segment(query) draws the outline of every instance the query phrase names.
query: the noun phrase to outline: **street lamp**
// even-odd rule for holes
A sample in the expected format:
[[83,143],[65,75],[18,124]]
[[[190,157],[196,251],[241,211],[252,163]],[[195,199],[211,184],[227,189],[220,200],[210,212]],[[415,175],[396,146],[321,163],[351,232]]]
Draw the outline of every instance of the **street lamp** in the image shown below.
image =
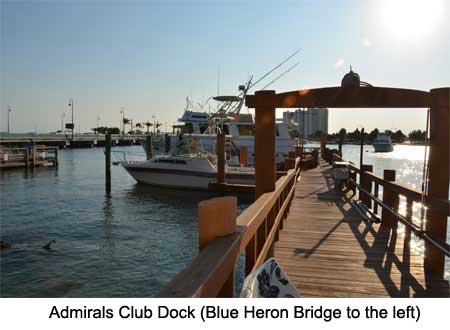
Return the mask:
[[96,130],[96,134],[98,134],[99,123],[100,117],[97,116],[97,121]]
[[69,99],[69,104],[68,104],[71,109],[71,125],[72,139],[72,143],[74,140],[74,128],[75,130],[74,123],[74,102],[72,98]]
[[125,112],[125,108],[123,107],[121,107],[121,111],[120,112],[122,115],[122,139],[124,139],[125,127],[124,119],[126,118],[124,116]]
[[12,111],[11,106],[8,105],[7,116],[7,130],[9,136],[10,133],[10,114]]
[[64,131],[64,122],[65,114],[66,113],[62,112],[61,121],[61,133],[65,132]]

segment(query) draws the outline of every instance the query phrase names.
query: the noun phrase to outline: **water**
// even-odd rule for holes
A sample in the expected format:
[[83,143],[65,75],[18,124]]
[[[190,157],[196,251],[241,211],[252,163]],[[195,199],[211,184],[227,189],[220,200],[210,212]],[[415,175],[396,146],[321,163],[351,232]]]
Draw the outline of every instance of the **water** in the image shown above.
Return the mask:
[[[80,149],[76,150],[61,150],[59,170],[43,169],[27,174],[24,170],[8,171],[0,174],[1,201],[1,240],[14,243],[14,248],[1,251],[1,277],[0,290],[1,296],[30,297],[145,297],[154,295],[198,254],[197,202],[215,196],[206,192],[179,191],[138,185],[121,167],[112,166],[112,193],[110,197],[105,195],[104,180],[104,158],[102,149]],[[53,252],[48,252],[40,247],[52,239],[56,240]],[[141,152],[141,147],[126,147],[121,150]],[[246,204],[241,204],[240,209],[244,208]]]
[[[60,169],[44,169],[27,173],[23,170],[0,172],[1,210],[0,240],[15,243],[12,249],[2,250],[0,264],[0,297],[152,297],[198,254],[197,213],[197,202],[215,196],[205,192],[190,192],[156,188],[139,185],[120,167],[112,166],[112,193],[110,197],[104,194],[104,158],[102,149],[82,149],[78,150],[60,150]],[[382,169],[397,169],[397,181],[420,188],[422,175],[423,154],[424,148],[419,146],[396,146],[395,152],[387,154],[375,154],[368,145],[364,154],[365,163],[373,164],[375,173],[382,174]],[[344,146],[344,157],[359,164],[359,146]],[[40,248],[52,239],[56,240],[53,253]],[[126,147],[121,150],[141,152],[141,147]],[[249,201],[241,201],[240,211],[247,205]],[[420,249],[419,241],[416,249]]]

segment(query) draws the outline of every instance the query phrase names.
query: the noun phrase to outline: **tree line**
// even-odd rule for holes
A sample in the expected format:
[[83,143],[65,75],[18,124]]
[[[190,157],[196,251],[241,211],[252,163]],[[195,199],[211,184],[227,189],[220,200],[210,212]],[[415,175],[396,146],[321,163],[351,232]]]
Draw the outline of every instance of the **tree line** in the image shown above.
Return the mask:
[[[427,132],[419,129],[411,131],[407,136],[401,130],[393,131],[389,130],[383,131],[390,136],[392,142],[397,143],[401,143],[408,139],[412,143],[424,143],[426,140]],[[362,135],[362,131],[358,129],[358,128],[351,132],[347,132],[346,128],[342,128],[337,133],[327,134],[327,141],[339,143],[340,142],[357,142],[361,141]],[[364,131],[364,142],[372,143],[380,132],[377,128],[368,133]],[[322,132],[318,130],[317,132],[309,136],[312,139],[320,139]]]

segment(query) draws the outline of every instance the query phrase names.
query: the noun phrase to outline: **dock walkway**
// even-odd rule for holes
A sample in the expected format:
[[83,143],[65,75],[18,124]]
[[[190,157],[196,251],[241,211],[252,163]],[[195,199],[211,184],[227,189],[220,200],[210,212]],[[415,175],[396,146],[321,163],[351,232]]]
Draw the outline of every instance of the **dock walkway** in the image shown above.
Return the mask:
[[352,206],[348,199],[338,196],[334,191],[331,176],[331,167],[322,162],[317,168],[302,173],[300,180],[297,184],[295,193],[289,213],[280,232],[279,241],[275,243],[274,255],[288,276],[294,282],[303,297],[417,297],[432,296],[449,297],[449,281],[428,279],[423,273],[423,256],[411,249],[404,247],[405,241],[401,234],[387,226],[364,221]]

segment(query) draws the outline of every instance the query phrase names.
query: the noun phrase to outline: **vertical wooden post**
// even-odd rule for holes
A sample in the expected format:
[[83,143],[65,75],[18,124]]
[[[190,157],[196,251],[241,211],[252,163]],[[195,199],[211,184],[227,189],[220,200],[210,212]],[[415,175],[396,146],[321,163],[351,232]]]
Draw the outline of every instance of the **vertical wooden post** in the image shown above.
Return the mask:
[[168,154],[170,152],[171,148],[171,140],[170,135],[166,133],[165,136],[165,153]]
[[148,160],[152,158],[152,137],[150,134],[146,136],[146,152],[147,160]]
[[241,146],[239,150],[240,152],[240,160],[241,166],[246,167],[248,167],[248,147],[246,146]]
[[[371,165],[362,165],[361,171],[360,174],[360,183],[361,187],[369,192],[371,192],[372,185],[372,181],[371,181],[369,176],[364,173],[365,172],[372,172],[373,170],[373,166]],[[372,202],[369,195],[362,191],[360,191],[360,198],[359,198],[368,208],[372,208],[371,207]]]
[[30,166],[30,153],[29,155],[30,150],[28,146],[27,146],[25,150],[25,155],[26,159],[25,161],[27,170]]
[[320,142],[321,153],[321,157],[324,161],[326,158],[326,140],[326,136],[323,132],[321,133]]
[[226,136],[224,132],[218,132],[217,135],[216,147],[217,159],[217,183],[224,183],[225,181],[225,140]]
[[[383,187],[383,203],[395,210],[396,210],[396,205],[398,206],[398,195],[385,187]],[[382,222],[387,225],[392,226],[396,226],[397,222],[394,216],[388,211],[383,208],[382,213]],[[394,183],[396,175],[396,170],[384,170],[384,180],[389,181]]]
[[111,191],[111,134],[107,133],[105,137],[105,190],[108,195]]
[[54,163],[54,167],[58,167],[59,165],[59,149],[57,145],[54,150],[54,158],[55,156]]
[[[274,191],[275,189],[276,175],[275,152],[276,129],[275,122],[275,107],[271,106],[259,106],[255,108],[255,127],[256,131],[255,138],[255,174],[256,178],[255,197],[257,200],[263,193]],[[264,97],[271,98],[271,96],[275,95],[275,91],[269,90],[262,91],[258,91],[254,94],[264,100]]]
[[32,166],[33,170],[34,168],[36,165],[35,166],[36,156],[36,147],[34,144],[32,147]]
[[296,157],[301,157],[301,155],[303,151],[301,146],[295,146]]
[[[234,234],[235,230],[237,214],[237,197],[228,196],[226,197],[222,197],[214,198],[200,202],[198,205],[198,212],[199,218],[198,222],[199,238],[199,248],[201,252],[208,244],[218,237]],[[230,274],[221,291],[218,296],[221,297],[233,297],[234,293],[234,287],[235,271],[233,270]]]
[[363,127],[361,131],[360,148],[360,167],[361,169],[363,165],[364,145],[364,129]]
[[[439,88],[430,91],[431,96],[430,119],[430,139],[429,172],[428,195],[432,197],[449,200],[450,162],[450,88]],[[446,242],[447,224],[447,212],[431,205],[427,214],[426,231],[439,241]],[[425,260],[424,264],[426,272],[442,279],[444,273],[445,257],[441,252],[426,241],[425,246]]]
[[284,166],[284,170],[287,171],[291,169],[294,169],[295,167],[295,158],[286,158],[285,161]]

